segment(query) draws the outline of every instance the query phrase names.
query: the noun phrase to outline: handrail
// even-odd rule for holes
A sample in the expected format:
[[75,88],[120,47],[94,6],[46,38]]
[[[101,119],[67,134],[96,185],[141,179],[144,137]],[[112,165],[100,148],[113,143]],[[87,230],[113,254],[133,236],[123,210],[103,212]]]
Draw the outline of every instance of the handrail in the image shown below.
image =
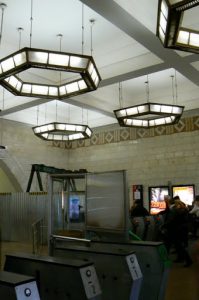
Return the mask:
[[52,238],[66,240],[77,241],[91,243],[91,240],[87,239],[83,239],[74,237],[63,236],[55,235],[51,235]]
[[43,236],[42,232],[43,226],[43,219],[40,219],[32,223],[32,253],[35,254],[39,254],[40,250],[40,247],[43,243]]

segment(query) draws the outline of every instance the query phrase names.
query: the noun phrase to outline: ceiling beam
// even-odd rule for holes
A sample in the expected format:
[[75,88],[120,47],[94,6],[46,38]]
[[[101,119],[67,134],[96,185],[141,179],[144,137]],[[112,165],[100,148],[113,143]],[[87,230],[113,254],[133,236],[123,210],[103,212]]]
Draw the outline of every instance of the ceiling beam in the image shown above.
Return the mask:
[[[2,111],[0,111],[0,117],[1,117],[14,113],[27,109],[50,102],[55,100],[57,99],[40,99],[40,98],[29,102],[21,104],[20,105],[9,108]],[[69,104],[86,109],[97,112],[109,117],[114,117],[114,113],[112,112],[107,111],[98,107],[92,106],[92,105],[81,102],[74,98],[70,98],[63,100],[59,100],[65,103]]]
[[141,23],[125,10],[114,1],[112,0],[79,0],[83,3],[99,14],[135,40],[157,56],[161,59],[167,64],[167,68],[174,68],[184,76],[191,81],[197,85],[199,85],[199,80],[198,71],[194,68],[188,63],[187,64],[185,59],[183,64],[183,58],[178,55],[174,50],[164,48],[159,40],[154,33],[153,33]]
[[[155,72],[161,71],[167,68],[167,64],[163,63],[159,63],[161,64],[154,65],[130,72],[125,73],[120,75],[109,78],[101,81],[99,88],[107,86],[130,79],[131,79],[143,76],[147,74],[151,74]],[[69,104],[102,114],[109,117],[114,117],[114,113],[93,105],[91,104],[87,104],[82,101],[83,96],[81,96],[78,101],[76,98],[69,98],[61,101],[65,103]],[[16,112],[34,107],[40,105],[53,101],[53,99],[41,99],[39,98],[28,102],[0,111],[0,116],[2,117]],[[93,97],[91,92],[86,95],[87,99],[91,97],[91,102],[92,104],[92,99]],[[99,102],[100,104],[100,99]]]
[[164,70],[168,68],[168,65],[165,63],[161,63],[151,66],[150,66],[136,70],[122,74],[109,78],[106,79],[101,81],[100,86],[101,87],[109,86],[109,85],[121,82],[139,77],[146,75],[146,74],[150,74],[158,72]]

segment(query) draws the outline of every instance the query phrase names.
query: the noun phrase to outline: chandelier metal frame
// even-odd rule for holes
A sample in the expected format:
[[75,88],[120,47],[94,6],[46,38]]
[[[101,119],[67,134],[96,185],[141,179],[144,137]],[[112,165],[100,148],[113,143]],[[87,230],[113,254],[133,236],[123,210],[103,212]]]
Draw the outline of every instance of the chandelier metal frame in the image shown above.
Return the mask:
[[199,0],[181,0],[175,1],[175,3],[171,5],[171,0],[159,0],[158,7],[158,12],[157,23],[156,34],[165,48],[169,48],[179,50],[195,53],[199,53],[199,31],[182,26],[184,12],[199,5]]
[[182,106],[164,104],[154,103],[149,102],[142,104],[128,107],[115,110],[114,111],[116,117],[120,126],[125,127],[137,127],[148,128],[155,127],[163,125],[170,125],[174,124],[178,122],[183,112],[184,107]]
[[[26,47],[0,60],[0,84],[15,95],[31,97],[40,97],[48,99],[56,99],[61,100],[73,96],[96,90],[101,80],[100,76],[92,56],[84,55],[55,51]],[[53,85],[27,82],[23,82],[19,77],[18,74],[30,68],[44,69],[74,73],[78,74],[80,78],[66,83],[61,83],[58,85]]]
[[43,140],[50,141],[60,141],[64,142],[76,140],[85,139],[90,138],[92,134],[92,130],[86,125],[79,124],[75,124],[56,122],[46,124],[42,125],[33,127],[32,129],[35,135]]

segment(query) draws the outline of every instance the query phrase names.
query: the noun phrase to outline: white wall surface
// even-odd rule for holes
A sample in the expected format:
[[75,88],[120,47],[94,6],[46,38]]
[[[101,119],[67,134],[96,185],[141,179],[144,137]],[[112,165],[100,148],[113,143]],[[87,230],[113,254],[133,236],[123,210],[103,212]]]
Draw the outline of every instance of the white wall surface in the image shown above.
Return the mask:
[[142,184],[144,187],[144,202],[146,207],[148,208],[148,187],[156,185],[167,185],[169,181],[173,184],[179,184],[194,183],[196,186],[196,193],[199,193],[199,168],[198,164],[199,160],[199,131],[195,131],[191,132],[187,132],[141,139],[130,141],[78,148],[69,150],[69,168],[85,168],[90,172],[118,170],[126,170],[127,172],[129,194],[130,200],[132,200],[131,187],[134,184]]
[[[27,186],[32,164],[42,164],[53,167],[60,168],[68,169],[68,152],[65,150],[60,148],[56,148],[52,146],[51,142],[47,142],[40,139],[33,134],[32,128],[20,123],[12,121],[3,120],[1,126],[3,134],[1,140],[1,144],[7,147],[5,158],[4,157],[3,161],[15,177],[21,187],[22,191],[26,191]],[[34,191],[39,191],[39,189],[35,173],[34,177],[33,186],[34,187],[30,189]],[[45,186],[47,183],[47,177],[45,173],[41,176],[44,178]]]

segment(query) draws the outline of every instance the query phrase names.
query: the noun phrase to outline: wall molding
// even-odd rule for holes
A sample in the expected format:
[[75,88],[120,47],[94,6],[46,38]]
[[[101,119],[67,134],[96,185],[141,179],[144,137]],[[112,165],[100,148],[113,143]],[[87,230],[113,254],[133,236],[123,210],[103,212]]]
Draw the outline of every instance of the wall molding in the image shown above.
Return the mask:
[[192,117],[181,118],[178,124],[166,126],[158,126],[160,127],[146,129],[142,128],[137,129],[137,128],[124,127],[122,128],[120,127],[116,129],[112,129],[100,132],[94,132],[91,139],[81,140],[69,142],[53,142],[53,146],[68,149],[74,149],[84,147],[95,146],[121,142],[146,138],[149,138],[174,134],[185,132],[190,132],[199,130],[199,116],[190,116]]

